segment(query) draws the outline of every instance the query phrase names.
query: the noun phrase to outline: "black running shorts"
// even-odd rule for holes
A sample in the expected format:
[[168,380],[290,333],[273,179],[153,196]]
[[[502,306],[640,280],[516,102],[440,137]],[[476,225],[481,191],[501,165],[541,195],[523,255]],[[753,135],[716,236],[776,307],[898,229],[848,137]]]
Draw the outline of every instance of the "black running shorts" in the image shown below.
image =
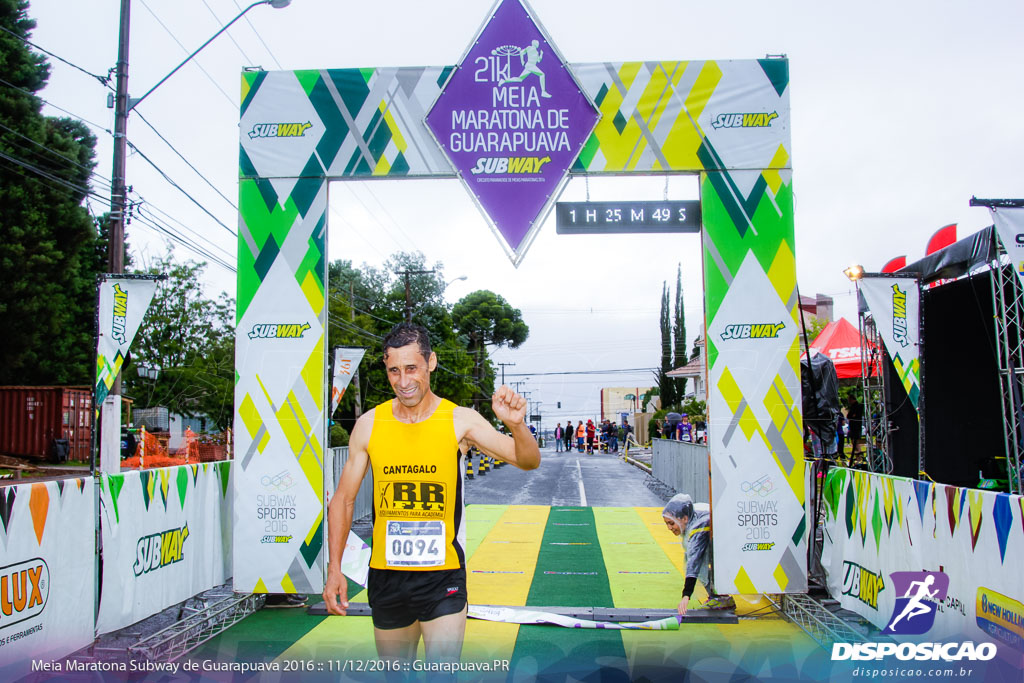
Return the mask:
[[454,570],[420,571],[394,570],[370,568],[368,579],[368,596],[374,627],[380,629],[395,629],[407,627],[418,621],[429,621],[439,617],[460,612],[467,605],[466,570],[462,568]]

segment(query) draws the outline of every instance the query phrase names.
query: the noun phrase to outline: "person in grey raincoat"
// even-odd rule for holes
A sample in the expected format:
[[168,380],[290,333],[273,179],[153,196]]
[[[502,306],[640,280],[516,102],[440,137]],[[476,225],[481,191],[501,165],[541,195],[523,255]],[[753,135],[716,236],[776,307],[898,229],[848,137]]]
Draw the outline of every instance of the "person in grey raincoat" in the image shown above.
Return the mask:
[[663,519],[666,525],[673,534],[681,537],[686,559],[685,583],[677,610],[679,616],[685,616],[688,604],[694,590],[698,578],[704,583],[710,599],[702,607],[710,609],[728,609],[736,606],[731,597],[716,595],[709,579],[709,568],[711,556],[711,522],[709,505],[705,503],[694,503],[689,494],[676,494],[666,505],[663,510]]

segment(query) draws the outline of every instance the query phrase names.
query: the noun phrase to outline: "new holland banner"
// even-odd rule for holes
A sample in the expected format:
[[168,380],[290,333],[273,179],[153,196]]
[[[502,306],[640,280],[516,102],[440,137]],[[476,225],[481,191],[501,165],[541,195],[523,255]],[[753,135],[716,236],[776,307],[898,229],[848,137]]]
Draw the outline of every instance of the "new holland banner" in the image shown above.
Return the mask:
[[356,347],[337,347],[335,351],[332,386],[330,415],[335,412],[365,353],[365,349]]
[[94,481],[91,477],[0,487],[0,681],[20,680],[31,675],[31,660],[49,661],[59,659],[93,642],[93,610],[95,578]]
[[874,318],[876,327],[882,338],[903,386],[916,409],[919,403],[920,391],[920,369],[919,330],[920,292],[918,280],[914,278],[871,277],[866,275],[860,282],[860,290]]
[[130,346],[155,293],[156,279],[140,278],[120,278],[104,277],[99,286],[97,369],[95,389],[97,407],[102,404],[120,371]]
[[1024,208],[998,208],[994,207],[990,209],[998,236],[1011,260],[1014,270],[1024,284]]

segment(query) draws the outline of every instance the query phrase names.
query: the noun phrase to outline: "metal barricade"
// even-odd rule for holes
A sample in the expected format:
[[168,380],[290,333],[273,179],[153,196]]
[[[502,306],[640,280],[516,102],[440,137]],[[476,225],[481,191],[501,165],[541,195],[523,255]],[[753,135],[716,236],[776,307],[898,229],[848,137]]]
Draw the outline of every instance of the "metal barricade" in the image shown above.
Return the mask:
[[[339,479],[348,457],[348,447],[339,447],[330,449],[331,456],[325,464],[326,487],[328,495],[333,496]],[[368,468],[357,495],[353,515],[353,521],[357,521],[372,514],[372,497],[373,483],[372,471]]]
[[707,445],[664,439],[654,439],[652,445],[653,449],[652,462],[652,476],[678,492],[690,494],[695,502],[710,502],[710,466]]

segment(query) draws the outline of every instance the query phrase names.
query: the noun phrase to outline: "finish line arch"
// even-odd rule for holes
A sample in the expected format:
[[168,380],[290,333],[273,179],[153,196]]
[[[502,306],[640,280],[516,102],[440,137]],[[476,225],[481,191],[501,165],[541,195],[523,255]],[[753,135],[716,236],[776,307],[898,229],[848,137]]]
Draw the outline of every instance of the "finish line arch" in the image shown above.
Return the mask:
[[[724,593],[806,592],[807,529],[803,454],[787,59],[756,60],[588,63],[565,65],[602,116],[569,168],[570,175],[699,174],[708,372],[709,447],[711,455],[716,589]],[[233,574],[236,592],[321,592],[326,568],[324,464],[329,386],[327,375],[327,187],[332,179],[459,177],[424,121],[457,67],[449,66],[244,72],[242,80],[236,350]],[[520,250],[502,245],[520,259],[565,182],[563,177],[538,215]],[[756,495],[743,483],[770,480],[768,495]],[[282,490],[282,475],[294,484]]]

